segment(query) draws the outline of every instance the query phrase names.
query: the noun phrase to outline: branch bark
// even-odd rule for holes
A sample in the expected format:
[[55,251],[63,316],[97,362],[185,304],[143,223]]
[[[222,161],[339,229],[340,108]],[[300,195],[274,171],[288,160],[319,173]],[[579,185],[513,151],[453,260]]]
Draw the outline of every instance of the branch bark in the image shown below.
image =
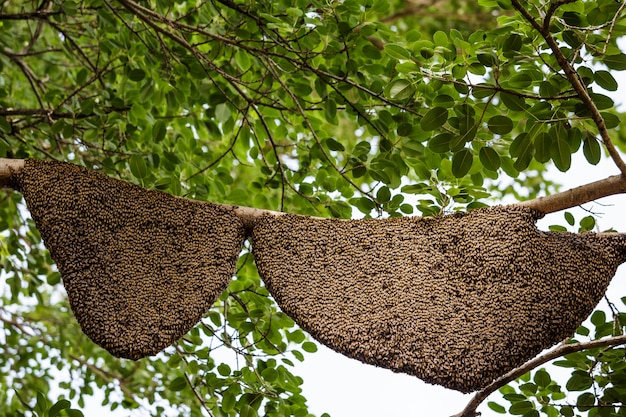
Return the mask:
[[[514,204],[530,208],[544,214],[552,213],[581,205],[600,198],[618,194],[626,193],[626,175],[616,175],[555,194]],[[242,219],[248,228],[258,218],[264,215],[279,215],[284,213],[277,211],[223,204],[221,205],[231,210]],[[25,161],[20,159],[14,159],[0,158],[0,187],[11,187],[10,181],[12,174],[18,172],[24,165]]]
[[494,381],[486,387],[476,393],[467,405],[464,410],[451,417],[475,417],[481,414],[476,411],[476,408],[490,395],[501,387],[518,378],[531,370],[552,360],[568,354],[594,348],[603,347],[608,347],[626,344],[626,335],[613,337],[581,343],[562,344],[553,350],[532,359],[521,366],[511,371]]
[[12,174],[20,171],[24,165],[25,161],[20,159],[14,159],[0,158],[0,188],[10,186],[10,181]]

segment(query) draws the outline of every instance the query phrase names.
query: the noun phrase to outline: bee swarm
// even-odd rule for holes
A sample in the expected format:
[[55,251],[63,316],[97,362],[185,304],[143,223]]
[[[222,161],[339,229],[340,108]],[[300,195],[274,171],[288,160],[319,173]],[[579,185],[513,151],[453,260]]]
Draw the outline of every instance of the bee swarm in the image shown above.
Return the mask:
[[115,356],[136,359],[157,353],[185,335],[203,316],[232,279],[244,238],[243,223],[229,211],[217,205],[178,198],[162,192],[148,190],[75,165],[53,161],[27,160],[24,168],[14,175],[14,186],[23,193],[29,210],[62,276],[72,309],[85,334]]
[[254,256],[260,274],[281,309],[317,340],[338,352],[366,363],[417,376],[426,381],[464,392],[477,390],[549,347],[571,335],[590,313],[603,295],[619,264],[626,259],[624,236],[543,232],[535,227],[536,213],[524,208],[510,206],[475,210],[468,213],[432,218],[395,218],[380,220],[327,220],[294,215],[266,216],[255,223],[252,235]]

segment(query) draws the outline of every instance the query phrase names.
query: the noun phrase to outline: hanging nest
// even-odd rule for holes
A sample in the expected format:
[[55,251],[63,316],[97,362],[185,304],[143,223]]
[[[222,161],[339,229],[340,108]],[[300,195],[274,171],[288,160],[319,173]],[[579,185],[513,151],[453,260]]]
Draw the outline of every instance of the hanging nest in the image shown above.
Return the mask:
[[432,218],[394,218],[382,220],[327,220],[293,215],[265,216],[255,223],[252,235],[254,256],[260,274],[281,309],[317,340],[336,351],[366,363],[417,376],[426,381],[464,392],[477,390],[549,347],[572,335],[602,297],[619,264],[626,259],[626,239],[622,236],[541,232],[535,226],[537,214],[528,209],[511,206],[475,210],[468,213]]
[[155,354],[185,335],[203,316],[232,278],[244,238],[244,224],[230,211],[217,205],[178,198],[161,192],[148,190],[72,164],[38,160],[27,160],[24,167],[12,176],[13,186],[22,192],[35,223],[59,270],[73,311],[85,334],[115,356],[136,359]]

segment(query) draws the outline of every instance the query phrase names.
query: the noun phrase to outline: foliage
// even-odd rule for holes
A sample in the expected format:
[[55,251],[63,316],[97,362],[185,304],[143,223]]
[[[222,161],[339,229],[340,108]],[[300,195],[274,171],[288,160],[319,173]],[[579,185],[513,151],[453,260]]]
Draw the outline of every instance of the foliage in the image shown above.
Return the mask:
[[[538,2],[478,1],[414,2],[377,0],[309,1],[194,0],[185,2],[109,0],[0,1],[0,157],[62,159],[99,169],[115,177],[188,198],[332,217],[430,215],[477,207],[511,196],[520,200],[555,191],[556,186],[542,177],[548,164],[567,172],[572,154],[581,150],[591,165],[600,163],[603,145],[624,147],[623,114],[605,92],[619,88],[614,73],[626,69],[626,56],[617,43],[625,33],[623,3],[612,0]],[[151,414],[307,416],[300,378],[291,373],[292,364],[317,348],[269,298],[244,248],[235,279],[201,323],[178,344],[157,357],[134,362],[115,359],[86,339],[75,324],[60,285],[60,280],[32,222],[26,216],[18,193],[1,193],[0,218],[2,266],[0,369],[0,415],[73,415],[96,390],[104,393],[104,405],[111,408],[143,409]],[[586,396],[574,413],[624,415],[618,406],[608,413],[606,391],[593,389],[607,381],[623,399],[626,381],[610,376],[623,367],[623,350],[615,348],[563,359],[579,375],[590,375],[589,364],[612,360],[589,387],[565,386]],[[552,389],[545,371],[536,371],[532,379],[537,389],[507,388],[506,394],[525,396],[508,410],[512,414],[553,416],[554,410],[533,405]],[[59,391],[50,389],[61,380]]]

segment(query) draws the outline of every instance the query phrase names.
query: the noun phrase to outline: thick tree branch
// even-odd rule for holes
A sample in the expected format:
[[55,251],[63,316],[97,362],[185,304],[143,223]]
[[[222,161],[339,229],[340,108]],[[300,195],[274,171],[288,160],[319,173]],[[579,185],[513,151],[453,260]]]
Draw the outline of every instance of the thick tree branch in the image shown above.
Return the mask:
[[535,199],[517,203],[518,205],[534,209],[545,214],[551,213],[577,206],[593,201],[600,198],[623,193],[626,193],[626,175],[616,175],[591,183],[587,184],[555,194]]
[[467,405],[463,411],[451,417],[475,417],[479,415],[476,409],[487,397],[500,388],[525,374],[531,370],[552,360],[568,354],[588,349],[603,347],[608,347],[626,344],[626,335],[613,337],[581,343],[563,344],[548,352],[534,358],[517,368],[512,370],[494,381],[486,387],[476,393]]
[[13,173],[19,172],[23,168],[25,161],[20,159],[12,159],[0,158],[0,187],[5,187],[10,185],[9,182]]
[[[562,192],[547,196],[514,204],[534,209],[544,214],[551,213],[578,206],[600,198],[618,194],[626,193],[626,176],[622,175],[616,175],[591,183],[587,184]],[[247,226],[251,226],[256,219],[264,215],[279,215],[284,213],[268,210],[248,207],[244,207],[233,205],[223,204],[223,206],[228,208],[244,221]],[[24,165],[24,160],[18,159],[14,159],[0,158],[0,187],[11,187],[10,181],[12,174],[18,172]]]

